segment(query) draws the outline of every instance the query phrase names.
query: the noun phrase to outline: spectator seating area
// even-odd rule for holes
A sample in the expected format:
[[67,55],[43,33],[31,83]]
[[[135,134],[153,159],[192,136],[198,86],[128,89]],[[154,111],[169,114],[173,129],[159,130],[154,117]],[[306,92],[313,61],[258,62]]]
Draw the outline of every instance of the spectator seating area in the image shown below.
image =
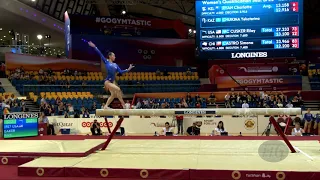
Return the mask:
[[184,98],[137,98],[135,102],[135,108],[149,109],[150,108],[156,109],[161,108],[194,108],[198,107],[205,108],[207,107],[206,98],[201,98],[197,100],[195,99],[197,98],[191,98],[191,100],[189,101],[185,101]]
[[18,99],[12,94],[14,93],[8,92],[3,92],[5,93],[0,93],[0,100],[2,104],[1,103],[0,110],[0,116],[2,116],[4,112],[5,108],[7,108],[7,112],[22,112],[23,110],[23,106],[25,106],[26,105],[20,102],[22,101]]
[[309,79],[311,88],[313,90],[320,90],[320,69],[309,69],[308,72]]
[[56,106],[55,107],[55,111],[56,115],[58,113],[57,106],[58,105],[60,101],[65,105],[72,105],[74,109],[74,111],[80,111],[80,113],[83,109],[82,108],[88,109],[93,115],[95,113],[94,109],[92,109],[94,102],[96,107],[97,108],[101,108],[101,103],[98,102],[97,98],[96,98],[89,92],[41,92],[39,97],[32,92],[30,92],[29,95],[30,99],[34,99],[32,100],[39,105],[41,105],[44,100],[48,104]]
[[[105,94],[105,91],[103,87],[104,78],[101,72],[90,72],[86,73],[86,76],[79,76],[71,75],[65,76],[63,72],[53,72],[52,75],[46,74],[42,76],[36,71],[28,71],[23,74],[28,74],[28,76],[21,78],[11,78],[12,83],[20,94],[26,95],[30,92],[35,92],[38,96],[40,92],[90,92],[93,94]],[[158,74],[155,72],[130,72],[122,75],[118,75],[116,79],[119,85],[125,94],[153,92],[178,92],[195,91],[201,86],[197,72],[193,72],[189,74],[186,72],[168,72],[166,76],[162,73]],[[7,74],[11,74],[8,71]]]

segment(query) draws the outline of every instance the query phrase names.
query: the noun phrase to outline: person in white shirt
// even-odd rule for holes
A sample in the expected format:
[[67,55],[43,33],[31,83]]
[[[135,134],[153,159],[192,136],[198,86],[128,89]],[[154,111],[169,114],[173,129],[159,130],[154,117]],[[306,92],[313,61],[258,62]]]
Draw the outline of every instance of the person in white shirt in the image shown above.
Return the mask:
[[162,135],[166,135],[167,132],[173,132],[173,127],[170,127],[170,125],[168,121],[167,123],[166,121],[165,126],[162,130],[161,133]]
[[284,107],[289,108],[293,108],[293,105],[290,100],[287,105]]
[[295,126],[292,130],[292,131],[291,135],[296,136],[302,136],[304,132],[304,131],[300,126],[300,122],[295,122]]
[[131,104],[130,104],[128,100],[125,104],[125,109],[130,109]]
[[245,100],[243,104],[242,103],[242,108],[249,108],[249,104],[248,103],[247,104]]
[[219,121],[219,122],[217,126],[213,131],[213,135],[222,135],[220,134],[228,131],[224,128],[224,124],[223,121]]

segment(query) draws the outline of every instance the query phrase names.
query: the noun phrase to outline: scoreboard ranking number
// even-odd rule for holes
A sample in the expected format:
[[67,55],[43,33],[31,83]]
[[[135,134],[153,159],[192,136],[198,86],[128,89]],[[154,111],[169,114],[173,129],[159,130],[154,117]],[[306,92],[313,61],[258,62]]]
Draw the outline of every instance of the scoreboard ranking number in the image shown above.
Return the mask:
[[241,1],[229,0],[204,0],[202,1],[196,0],[196,42],[200,58],[223,59],[263,58],[274,57],[296,57],[302,55],[303,47],[303,0],[245,0]]

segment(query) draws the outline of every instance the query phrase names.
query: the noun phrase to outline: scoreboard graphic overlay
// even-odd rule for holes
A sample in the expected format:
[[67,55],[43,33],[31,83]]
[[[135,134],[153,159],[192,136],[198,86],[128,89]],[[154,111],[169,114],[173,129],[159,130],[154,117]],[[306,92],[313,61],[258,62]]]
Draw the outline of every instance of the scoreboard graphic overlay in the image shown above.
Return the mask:
[[303,0],[200,0],[196,0],[196,41],[200,59],[234,59],[257,58],[288,57],[298,57],[302,56],[303,48]]
[[12,138],[30,137],[34,136],[38,136],[38,117],[39,117],[38,113],[18,113],[16,114],[8,114],[4,115],[3,128],[3,138],[7,139]]

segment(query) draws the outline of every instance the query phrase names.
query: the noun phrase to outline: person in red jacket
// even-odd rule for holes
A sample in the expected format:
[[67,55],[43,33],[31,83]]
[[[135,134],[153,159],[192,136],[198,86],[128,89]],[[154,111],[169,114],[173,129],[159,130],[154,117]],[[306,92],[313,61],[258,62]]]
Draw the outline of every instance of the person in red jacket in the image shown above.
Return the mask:
[[183,116],[176,116],[178,131],[177,135],[178,134],[181,134],[182,136],[183,132]]

